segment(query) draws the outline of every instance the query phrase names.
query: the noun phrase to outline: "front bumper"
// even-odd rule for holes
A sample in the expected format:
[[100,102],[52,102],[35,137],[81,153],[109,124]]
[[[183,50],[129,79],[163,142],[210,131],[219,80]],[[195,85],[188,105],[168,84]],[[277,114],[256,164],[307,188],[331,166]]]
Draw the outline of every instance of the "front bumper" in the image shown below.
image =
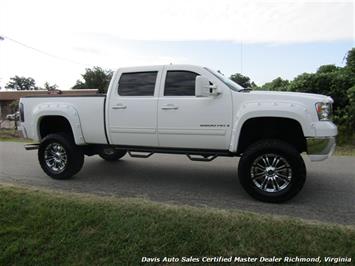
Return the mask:
[[336,145],[335,138],[336,137],[312,137],[306,139],[307,143],[307,153],[311,161],[320,161],[324,160],[328,158],[334,153]]

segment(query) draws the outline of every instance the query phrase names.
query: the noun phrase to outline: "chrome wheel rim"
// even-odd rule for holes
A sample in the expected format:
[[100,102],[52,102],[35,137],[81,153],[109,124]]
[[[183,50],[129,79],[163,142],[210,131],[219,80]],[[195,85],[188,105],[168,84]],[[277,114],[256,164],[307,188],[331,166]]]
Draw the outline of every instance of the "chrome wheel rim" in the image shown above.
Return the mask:
[[265,192],[272,193],[280,192],[286,189],[289,185],[291,181],[292,177],[292,170],[290,165],[287,160],[283,157],[279,155],[275,154],[265,154],[256,158],[252,164],[250,173],[252,181],[257,188]]
[[44,157],[46,165],[53,172],[58,174],[64,171],[66,167],[67,163],[67,154],[64,148],[61,144],[57,143],[50,143],[46,148],[44,152]]

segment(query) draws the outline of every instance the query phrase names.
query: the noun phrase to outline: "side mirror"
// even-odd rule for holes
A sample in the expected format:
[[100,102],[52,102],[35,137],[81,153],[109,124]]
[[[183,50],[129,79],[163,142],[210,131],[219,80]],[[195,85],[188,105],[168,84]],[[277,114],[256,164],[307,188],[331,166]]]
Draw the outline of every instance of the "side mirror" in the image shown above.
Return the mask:
[[203,97],[216,96],[220,94],[220,92],[216,86],[214,85],[210,85],[210,83],[208,79],[206,77],[202,76],[196,76],[195,83],[195,96],[198,97]]

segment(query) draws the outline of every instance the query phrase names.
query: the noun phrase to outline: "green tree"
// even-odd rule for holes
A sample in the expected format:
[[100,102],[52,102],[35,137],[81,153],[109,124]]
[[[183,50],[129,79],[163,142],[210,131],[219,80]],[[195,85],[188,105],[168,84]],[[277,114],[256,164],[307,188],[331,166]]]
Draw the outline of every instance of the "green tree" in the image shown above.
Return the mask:
[[355,129],[355,85],[348,89],[347,94],[348,94],[349,104],[347,108],[348,109],[347,112],[349,116],[348,123],[348,125],[352,131],[353,130]]
[[353,85],[352,76],[348,72],[341,70],[342,71],[337,71],[322,73],[304,73],[296,77],[290,84],[289,89],[290,91],[322,94],[331,96],[334,100],[334,110],[345,108],[349,101],[347,95],[347,90]]
[[42,89],[49,91],[53,91],[57,89],[58,87],[59,86],[55,84],[51,85],[47,82],[44,83],[44,88]]
[[250,88],[256,90],[260,89],[259,88],[259,86],[253,81],[252,80]]
[[[327,95],[331,96],[334,101],[333,107],[334,121],[338,126],[339,131],[338,142],[341,143],[347,143],[351,142],[355,146],[355,61],[355,48],[353,48],[347,52],[345,67],[339,67],[332,64],[323,65],[319,67],[316,73],[304,73],[299,75],[290,81],[284,80],[280,77],[266,83],[260,87],[255,86],[255,89],[259,89],[273,91],[287,91],[313,93]],[[244,87],[251,87],[250,79],[247,77],[237,73],[230,78]]]
[[30,77],[20,77],[16,75],[17,76],[12,77],[5,87],[5,88],[9,89],[22,90],[38,90],[38,87],[37,87],[34,79]]
[[337,143],[341,144],[345,143],[355,145],[355,133],[354,135],[355,129],[355,84],[354,86],[348,89],[347,91],[347,95],[348,103],[344,108],[340,108],[335,111],[334,114],[334,120],[338,126],[338,129],[339,133],[337,139]]
[[345,68],[354,74],[355,74],[355,48],[352,48],[352,49],[348,51],[346,59],[346,66]]
[[323,65],[318,68],[317,73],[326,73],[335,72],[333,71],[341,70],[341,68],[336,66],[333,64],[329,64],[327,65]]
[[260,87],[264,90],[275,91],[287,91],[290,83],[288,80],[285,80],[280,77],[278,77],[270,82],[266,83]]
[[334,113],[334,122],[338,125],[339,133],[338,142],[345,143],[354,142],[355,138],[355,55],[355,48],[353,48],[347,52],[346,63],[344,67],[340,67],[330,64],[320,66],[316,73],[304,73],[299,75],[291,81],[283,80],[281,78],[277,78],[270,82],[264,84],[261,88],[265,90],[285,90],[297,92],[315,93],[318,94],[328,95],[332,97],[334,101],[333,107]]
[[105,70],[100,67],[95,66],[95,67],[86,69],[84,74],[82,74],[82,77],[84,81],[78,80],[74,86],[73,85],[72,89],[98,89],[98,92],[102,93],[106,92],[113,73],[111,70]]
[[19,100],[15,100],[11,102],[9,106],[10,108],[10,112],[13,113],[17,112],[19,109]]
[[[243,75],[239,73],[236,73],[230,76],[231,81],[232,80],[241,86],[245,88],[250,88],[252,87],[252,83],[249,77]],[[257,84],[253,83],[254,86],[257,86],[255,85]]]
[[[15,100],[11,102],[10,105],[9,104],[11,114],[16,113],[19,109],[19,100]],[[18,115],[17,117],[16,115],[14,121],[16,122],[14,123],[15,131],[19,130],[18,129],[17,122],[19,119]]]
[[316,73],[304,73],[298,76],[290,83],[289,90],[299,92],[315,93],[319,94],[328,95],[332,97],[334,101],[333,107],[334,117],[334,121],[338,126],[339,132],[338,143],[346,143],[350,142],[354,139],[355,125],[354,119],[355,113],[355,76],[350,67],[352,65],[347,63],[346,67],[337,67],[326,65],[320,67]]

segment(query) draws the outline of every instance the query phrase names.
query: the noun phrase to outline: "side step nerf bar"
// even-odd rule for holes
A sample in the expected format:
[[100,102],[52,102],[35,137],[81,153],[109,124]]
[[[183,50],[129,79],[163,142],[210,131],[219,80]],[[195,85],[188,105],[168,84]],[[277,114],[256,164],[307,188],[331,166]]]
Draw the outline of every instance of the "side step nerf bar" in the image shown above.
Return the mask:
[[37,150],[39,148],[39,144],[37,143],[33,143],[35,144],[25,144],[24,146],[26,150]]

